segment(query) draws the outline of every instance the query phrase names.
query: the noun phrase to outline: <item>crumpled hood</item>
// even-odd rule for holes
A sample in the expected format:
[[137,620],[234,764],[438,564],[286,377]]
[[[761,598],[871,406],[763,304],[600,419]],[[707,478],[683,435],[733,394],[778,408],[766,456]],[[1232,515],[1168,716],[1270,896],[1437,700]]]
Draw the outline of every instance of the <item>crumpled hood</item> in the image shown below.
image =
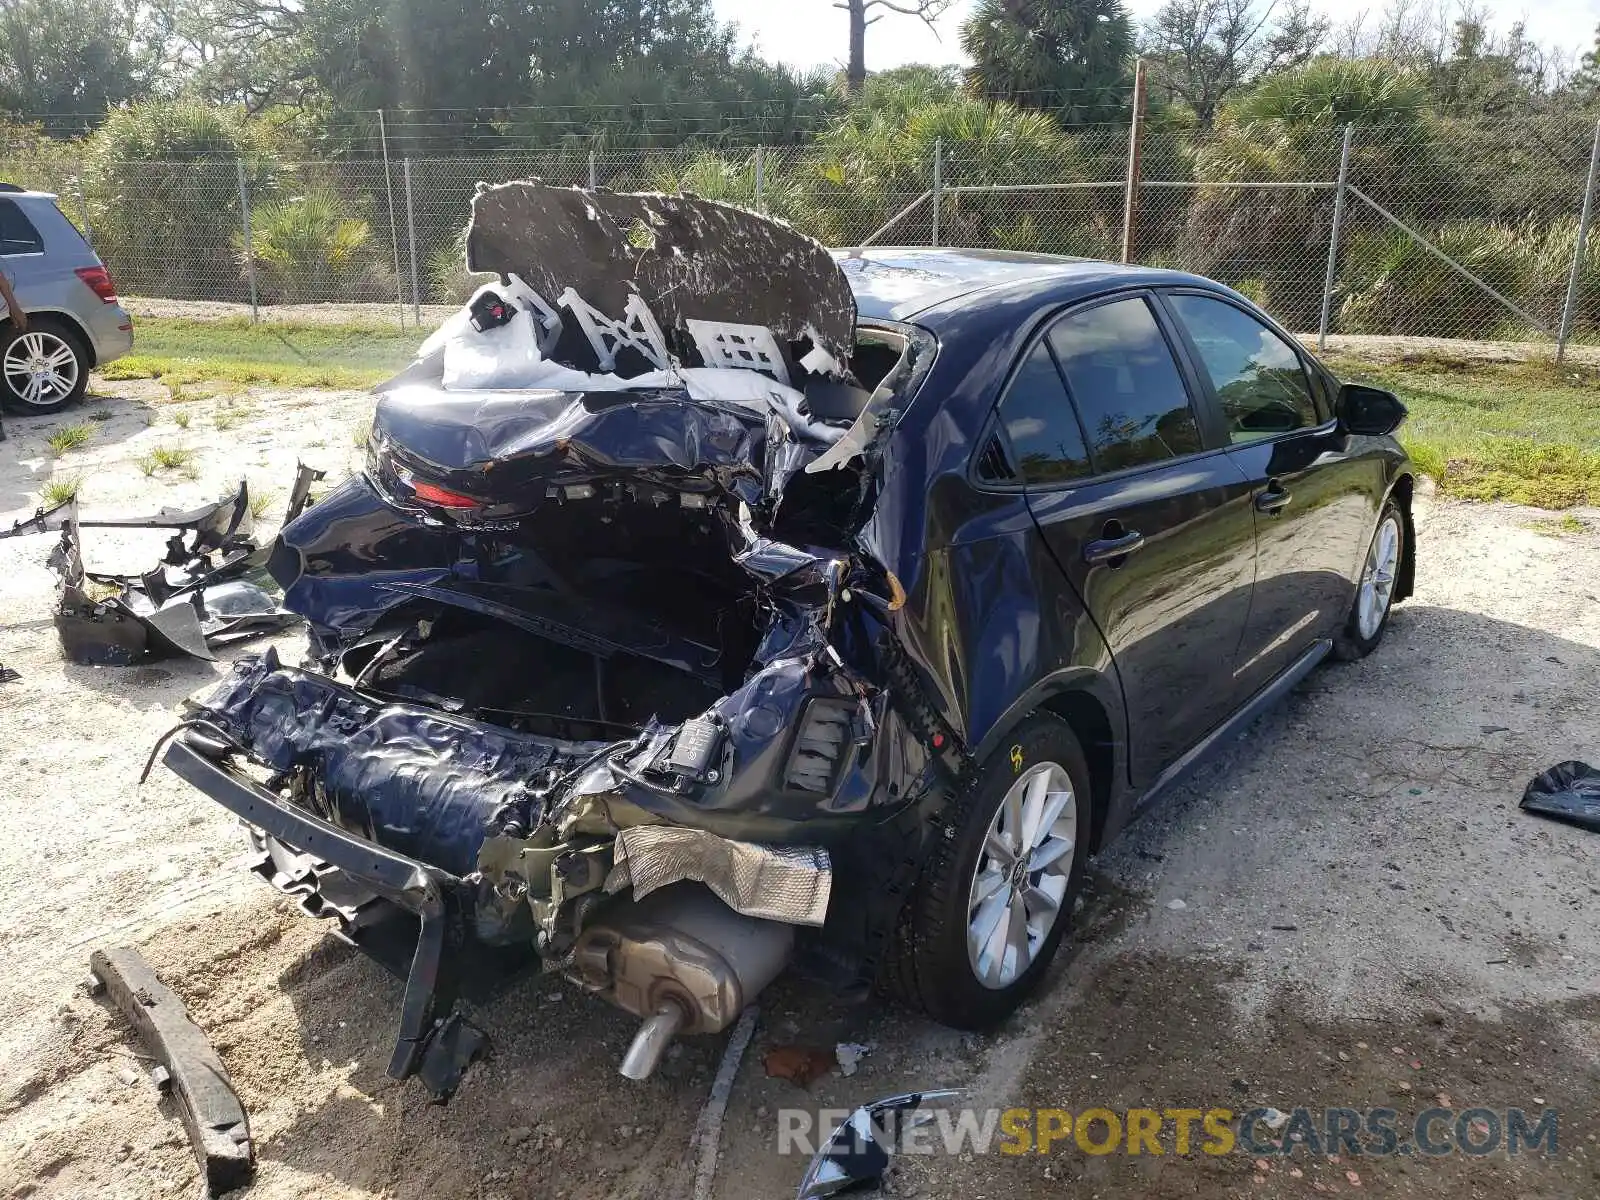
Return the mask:
[[682,330],[690,320],[764,326],[783,342],[809,341],[841,364],[850,357],[857,311],[851,285],[826,247],[783,222],[730,205],[695,197],[647,193],[630,194],[556,187],[536,181],[518,181],[495,186],[482,185],[473,199],[466,258],[470,270],[519,275],[551,303],[568,288],[613,317],[622,313],[630,295],[637,294],[665,328]]

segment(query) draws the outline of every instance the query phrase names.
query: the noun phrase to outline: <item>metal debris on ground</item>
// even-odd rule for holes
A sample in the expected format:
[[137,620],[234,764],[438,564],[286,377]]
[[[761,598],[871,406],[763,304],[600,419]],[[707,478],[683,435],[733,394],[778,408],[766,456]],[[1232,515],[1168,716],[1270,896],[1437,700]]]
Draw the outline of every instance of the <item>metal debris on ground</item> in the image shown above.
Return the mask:
[[957,1090],[938,1090],[894,1096],[857,1108],[836,1128],[809,1165],[798,1191],[798,1200],[813,1200],[861,1190],[878,1184],[889,1167],[892,1156],[900,1151],[908,1131],[933,1119],[933,1114],[923,1107],[930,1102],[958,1096]]
[[1534,814],[1574,825],[1590,831],[1600,832],[1600,771],[1581,761],[1567,761],[1554,766],[1533,779],[1525,791],[1520,807]]
[[160,1064],[153,1076],[175,1099],[197,1159],[208,1197],[243,1187],[253,1173],[255,1160],[248,1119],[221,1061],[205,1035],[189,1017],[183,1005],[134,948],[123,947],[93,952],[90,966],[98,990],[103,989]]
[[852,1043],[839,1043],[835,1048],[835,1059],[842,1075],[848,1077],[854,1075],[862,1059],[871,1053],[874,1047],[868,1044]]
[[[75,498],[16,523],[0,537],[60,531],[60,540],[47,561],[61,583],[55,622],[67,660],[86,665],[127,666],[149,658],[182,655],[211,660],[216,646],[285,627],[301,619],[281,607],[264,569],[266,552],[255,542],[248,487],[242,480],[237,490],[214,503],[189,510],[162,509],[149,517],[80,518]],[[152,570],[135,575],[89,572],[83,565],[81,530],[90,528],[172,530],[164,555]],[[320,475],[301,466],[292,500],[303,507],[310,480]]]

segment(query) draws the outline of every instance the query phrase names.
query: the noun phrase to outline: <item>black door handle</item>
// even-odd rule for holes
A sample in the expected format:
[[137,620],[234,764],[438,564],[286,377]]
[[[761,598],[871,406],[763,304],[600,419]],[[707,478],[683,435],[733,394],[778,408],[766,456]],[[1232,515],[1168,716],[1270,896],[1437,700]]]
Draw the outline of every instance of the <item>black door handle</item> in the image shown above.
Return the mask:
[[1275,513],[1280,511],[1290,503],[1292,496],[1281,485],[1272,481],[1263,491],[1256,496],[1254,503],[1257,510],[1264,513]]
[[1122,558],[1140,549],[1144,543],[1144,536],[1139,531],[1128,531],[1118,535],[1089,542],[1083,547],[1082,555],[1085,562],[1092,565],[1108,563],[1120,565],[1114,561]]

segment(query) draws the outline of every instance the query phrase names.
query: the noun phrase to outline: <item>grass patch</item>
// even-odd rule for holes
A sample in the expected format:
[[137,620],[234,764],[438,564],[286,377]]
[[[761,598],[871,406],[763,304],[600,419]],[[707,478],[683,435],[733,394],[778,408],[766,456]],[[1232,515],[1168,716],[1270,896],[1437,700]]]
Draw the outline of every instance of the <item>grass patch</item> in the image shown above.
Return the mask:
[[146,478],[165,470],[176,470],[188,472],[193,470],[194,451],[188,448],[159,446],[152,449],[150,453],[137,460],[137,465]]
[[1340,355],[1328,363],[1342,378],[1365,380],[1397,392],[1410,411],[1399,437],[1420,470],[1436,479],[1441,494],[1467,499],[1511,501],[1556,510],[1600,502],[1600,407],[1593,399],[1600,387],[1600,370],[1544,361],[1490,363],[1428,355],[1394,363],[1371,363]]
[[82,476],[72,476],[51,480],[45,483],[40,490],[41,506],[45,508],[51,508],[76,498],[81,488]]
[[416,330],[401,331],[394,325],[253,325],[242,318],[211,322],[166,318],[143,318],[137,323],[135,353],[106,365],[99,373],[109,380],[160,378],[178,399],[184,385],[200,383],[297,387],[366,388],[387,378],[412,360],[421,338]]
[[112,409],[102,408],[90,413],[90,419],[102,423],[111,421],[116,416]]
[[174,424],[181,429],[188,429],[191,423],[191,414],[187,411],[179,411],[173,415]]
[[258,520],[264,518],[271,510],[278,493],[272,489],[264,489],[258,492],[252,491],[250,495],[250,510],[252,517]]
[[1525,523],[1525,527],[1535,532],[1549,536],[1562,536],[1586,532],[1588,526],[1569,511],[1558,518],[1536,520]]
[[53,454],[60,455],[82,446],[91,440],[94,432],[94,426],[86,422],[58,428],[47,437],[46,441]]

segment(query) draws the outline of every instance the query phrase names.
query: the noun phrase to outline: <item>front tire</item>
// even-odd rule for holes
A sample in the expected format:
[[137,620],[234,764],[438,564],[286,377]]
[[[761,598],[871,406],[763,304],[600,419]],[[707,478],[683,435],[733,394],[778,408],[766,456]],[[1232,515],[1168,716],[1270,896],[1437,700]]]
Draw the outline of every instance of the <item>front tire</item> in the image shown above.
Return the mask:
[[1088,770],[1081,748],[1068,723],[1047,712],[1028,717],[1005,742],[978,767],[955,815],[954,835],[936,845],[905,911],[889,983],[900,998],[942,1023],[966,1030],[994,1025],[1014,1012],[1043,976],[1071,922],[1072,910],[1085,876],[1092,809]]
[[1405,521],[1399,507],[1392,498],[1384,504],[1357,587],[1351,611],[1343,629],[1334,644],[1334,657],[1342,661],[1355,661],[1371,653],[1381,641],[1392,613],[1395,587],[1404,553]]
[[86,390],[89,372],[89,355],[79,335],[61,322],[45,316],[30,317],[27,331],[19,331],[9,325],[0,337],[0,400],[8,410],[23,415],[47,415],[61,411],[79,400]]

